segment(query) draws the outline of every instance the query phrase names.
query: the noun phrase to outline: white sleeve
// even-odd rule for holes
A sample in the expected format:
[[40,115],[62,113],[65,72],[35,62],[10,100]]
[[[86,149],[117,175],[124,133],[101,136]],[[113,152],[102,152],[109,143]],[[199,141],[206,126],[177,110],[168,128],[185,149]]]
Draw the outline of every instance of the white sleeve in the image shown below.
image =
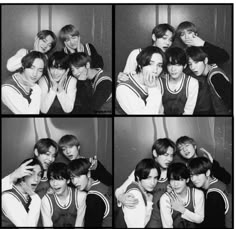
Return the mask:
[[44,195],[43,199],[42,197],[41,212],[43,224],[44,227],[53,227],[52,216],[52,209],[51,209],[49,201],[46,195]]
[[13,184],[10,177],[11,175],[11,174],[7,176],[2,179],[2,192],[6,191],[7,190],[12,189]]
[[[123,184],[115,190],[115,195],[117,199],[118,199],[118,198],[120,195],[125,193],[127,188],[135,179],[134,175],[134,171],[132,171],[132,172]],[[119,208],[121,205],[121,204],[119,201],[118,204]]]
[[186,103],[184,109],[184,113],[182,114],[186,115],[190,115],[193,114],[195,106],[196,106],[197,99],[198,95],[199,85],[198,81],[192,77],[191,77],[189,82],[189,86],[187,90],[188,90],[188,95]]
[[41,200],[37,194],[32,195],[31,197],[32,199],[30,204],[28,214],[22,204],[22,203],[11,194],[7,193],[3,193],[2,196],[2,206],[3,214],[17,227],[36,227],[38,222],[40,212],[40,208]]
[[126,63],[125,67],[123,71],[123,72],[128,73],[135,71],[136,71],[137,63],[136,58],[139,53],[139,49],[136,49],[132,51],[131,52],[128,57]]
[[162,224],[163,228],[173,228],[173,224],[172,213],[171,205],[169,197],[165,194],[163,194],[160,199],[160,212]]
[[192,212],[187,209],[185,209],[185,212],[180,216],[183,218],[191,222],[197,223],[201,223],[204,219],[204,194],[201,190],[195,189],[195,200],[194,212]]
[[143,114],[158,114],[160,109],[160,105],[161,97],[162,99],[161,93],[158,87],[148,89],[148,96],[146,100],[146,105],[145,103],[141,98],[137,96],[135,92],[134,92],[128,87],[123,85],[119,85],[116,90],[116,98],[119,104],[124,111],[128,114],[138,114],[136,115]]
[[144,228],[145,226],[146,211],[146,207],[141,193],[137,190],[133,190],[129,192],[131,193],[138,199],[138,203],[135,208],[131,209],[129,208],[123,207],[124,217],[126,224],[128,228]]
[[56,96],[56,92],[50,88],[48,92],[48,85],[44,77],[42,77],[39,81],[39,85],[40,87],[42,92],[41,93],[41,104],[40,106],[41,112],[46,114],[50,108]]
[[41,94],[41,90],[40,88],[38,89],[39,86],[37,85],[34,86],[33,89],[32,93],[30,97],[31,99],[31,103],[29,104],[27,100],[28,99],[26,99],[14,89],[12,87],[5,85],[3,85],[2,88],[2,101],[13,113],[18,114],[39,114]]
[[25,49],[22,49],[18,50],[16,54],[10,58],[8,59],[7,63],[7,67],[8,71],[13,72],[18,69],[22,67],[21,61],[23,57],[27,54],[27,50]]
[[84,219],[86,207],[86,200],[87,194],[85,192],[77,191],[77,202],[78,200],[77,204],[78,206],[77,211],[77,215],[75,225],[75,227],[83,227],[84,225]]
[[76,89],[77,79],[73,77],[71,77],[68,84],[67,91],[63,90],[61,93],[57,93],[57,96],[60,103],[65,113],[69,113],[73,110],[74,106],[75,99],[76,95],[77,87]]

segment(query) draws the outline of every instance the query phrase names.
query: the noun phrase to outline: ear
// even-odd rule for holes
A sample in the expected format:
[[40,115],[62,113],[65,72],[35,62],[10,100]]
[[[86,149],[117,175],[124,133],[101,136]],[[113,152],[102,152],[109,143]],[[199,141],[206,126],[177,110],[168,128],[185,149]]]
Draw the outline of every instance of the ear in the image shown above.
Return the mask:
[[67,184],[71,183],[70,182],[70,180],[67,180]]
[[187,65],[186,63],[184,66],[184,70],[187,66]]
[[156,38],[155,34],[152,34],[152,39],[154,43],[156,40]]
[[188,177],[186,180],[186,184],[189,183],[190,179]]
[[194,147],[195,151],[197,148],[197,146],[195,144]]
[[206,173],[206,176],[209,177],[210,175],[210,170],[208,169]]
[[78,148],[79,151],[80,149],[80,145],[76,148]]
[[86,64],[86,68],[89,69],[90,69],[91,65],[90,66],[90,62],[87,62]]
[[204,64],[208,64],[208,57],[206,57],[204,61]]
[[37,149],[34,150],[34,154],[37,158],[39,155],[39,154]]
[[156,158],[158,157],[156,156],[158,156],[156,151],[155,148],[152,152],[153,157]]

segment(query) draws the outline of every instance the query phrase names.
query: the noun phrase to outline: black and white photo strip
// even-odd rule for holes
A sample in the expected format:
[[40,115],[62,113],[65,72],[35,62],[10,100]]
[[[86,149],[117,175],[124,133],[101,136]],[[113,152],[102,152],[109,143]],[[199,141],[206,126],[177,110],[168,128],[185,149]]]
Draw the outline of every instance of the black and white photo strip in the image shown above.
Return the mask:
[[65,115],[90,114],[112,114],[112,5],[25,5],[1,5],[2,19],[1,18],[2,31],[2,47],[1,51],[2,55],[2,67],[1,71],[2,75],[2,114],[61,114]]
[[232,117],[114,117],[114,135],[115,139],[114,148],[114,219],[116,228],[221,228],[232,228],[232,210],[233,206],[232,195],[232,178],[233,174],[232,159],[233,154],[232,149]]
[[34,118],[30,117],[22,118],[16,118],[2,118],[2,218],[1,227],[29,227],[33,228],[38,227],[64,228],[85,227],[112,227],[112,186],[113,182],[112,169],[112,118]]

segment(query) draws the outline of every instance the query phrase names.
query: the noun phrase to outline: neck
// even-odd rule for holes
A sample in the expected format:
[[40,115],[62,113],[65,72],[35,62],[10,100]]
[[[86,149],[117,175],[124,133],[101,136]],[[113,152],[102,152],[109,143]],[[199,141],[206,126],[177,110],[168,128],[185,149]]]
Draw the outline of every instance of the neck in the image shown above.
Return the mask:
[[69,194],[69,188],[67,185],[67,187],[64,191],[64,192],[59,195],[56,195],[62,198],[67,198]]
[[88,183],[86,187],[86,191],[89,191],[92,185],[92,183],[94,180],[90,177],[88,181]]
[[177,83],[181,81],[184,74],[183,72],[181,75],[180,73],[180,76],[176,78],[169,77],[171,78],[168,79],[172,82]]
[[87,79],[91,79],[90,80],[94,78],[98,72],[98,70],[97,69],[93,69],[89,68],[87,74]]
[[26,80],[24,72],[20,73],[18,76],[17,74],[17,79],[24,88],[25,89],[27,90],[25,91],[29,91],[32,86],[33,85],[29,85],[31,84]]
[[202,75],[207,76],[207,74],[208,74],[210,70],[210,67],[207,63],[206,65]]
[[209,175],[207,178],[207,179],[204,184],[202,188],[206,190],[208,190],[208,189],[210,185],[210,181],[211,183],[212,179]]

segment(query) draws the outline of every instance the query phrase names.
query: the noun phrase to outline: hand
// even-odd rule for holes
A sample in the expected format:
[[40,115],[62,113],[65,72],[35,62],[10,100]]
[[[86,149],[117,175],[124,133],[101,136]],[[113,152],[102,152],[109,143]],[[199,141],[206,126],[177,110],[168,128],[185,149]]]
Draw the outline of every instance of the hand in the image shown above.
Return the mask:
[[189,46],[201,47],[204,46],[205,41],[195,34],[192,35],[194,36],[190,39],[186,40],[186,44]]
[[21,181],[20,184],[24,191],[31,196],[35,194],[36,193],[32,190],[30,186],[25,183],[25,181]]
[[75,50],[69,47],[65,41],[64,43],[66,47],[69,51],[69,53],[74,53],[75,51]]
[[90,164],[91,162],[90,170],[95,170],[97,167],[97,156],[96,155],[92,158],[93,157],[89,158]]
[[77,48],[77,52],[84,52],[83,46],[80,41],[80,36],[78,36],[78,41]]
[[57,92],[58,84],[53,78],[51,73],[50,70],[51,69],[47,69],[48,74],[50,81],[52,85],[52,90],[56,92]]
[[212,164],[213,162],[213,158],[211,154],[206,150],[204,148],[200,148],[200,150],[204,152],[203,156],[207,158],[211,161]]
[[180,201],[176,194],[174,192],[170,192],[172,193],[169,193],[171,197],[170,202],[171,200],[171,205],[172,209],[177,211],[183,214],[185,210],[185,208],[182,202],[183,201]]
[[138,199],[136,199],[132,193],[123,193],[125,194],[121,194],[118,199],[124,206],[130,209],[134,209],[138,203]]
[[173,189],[169,183],[167,186],[167,192],[169,193],[173,192]]
[[66,79],[69,71],[70,70],[69,67],[63,75],[60,81],[59,80],[58,89],[59,94],[60,93],[64,90],[63,86]]
[[144,85],[148,87],[149,88],[157,87],[157,81],[156,76],[151,73],[148,71],[143,71],[143,75],[144,75],[143,79],[144,81]]
[[28,165],[28,164],[32,162],[32,159],[30,159],[30,160],[24,163],[19,167],[11,174],[11,178],[13,182],[13,183],[17,181],[17,179],[27,176],[33,175],[31,174],[33,173],[32,170],[34,166]]
[[119,72],[118,76],[117,77],[117,83],[124,82],[128,80],[129,78],[128,74],[127,74],[123,72]]
[[34,49],[35,51],[39,51],[39,39],[36,35],[34,45]]

